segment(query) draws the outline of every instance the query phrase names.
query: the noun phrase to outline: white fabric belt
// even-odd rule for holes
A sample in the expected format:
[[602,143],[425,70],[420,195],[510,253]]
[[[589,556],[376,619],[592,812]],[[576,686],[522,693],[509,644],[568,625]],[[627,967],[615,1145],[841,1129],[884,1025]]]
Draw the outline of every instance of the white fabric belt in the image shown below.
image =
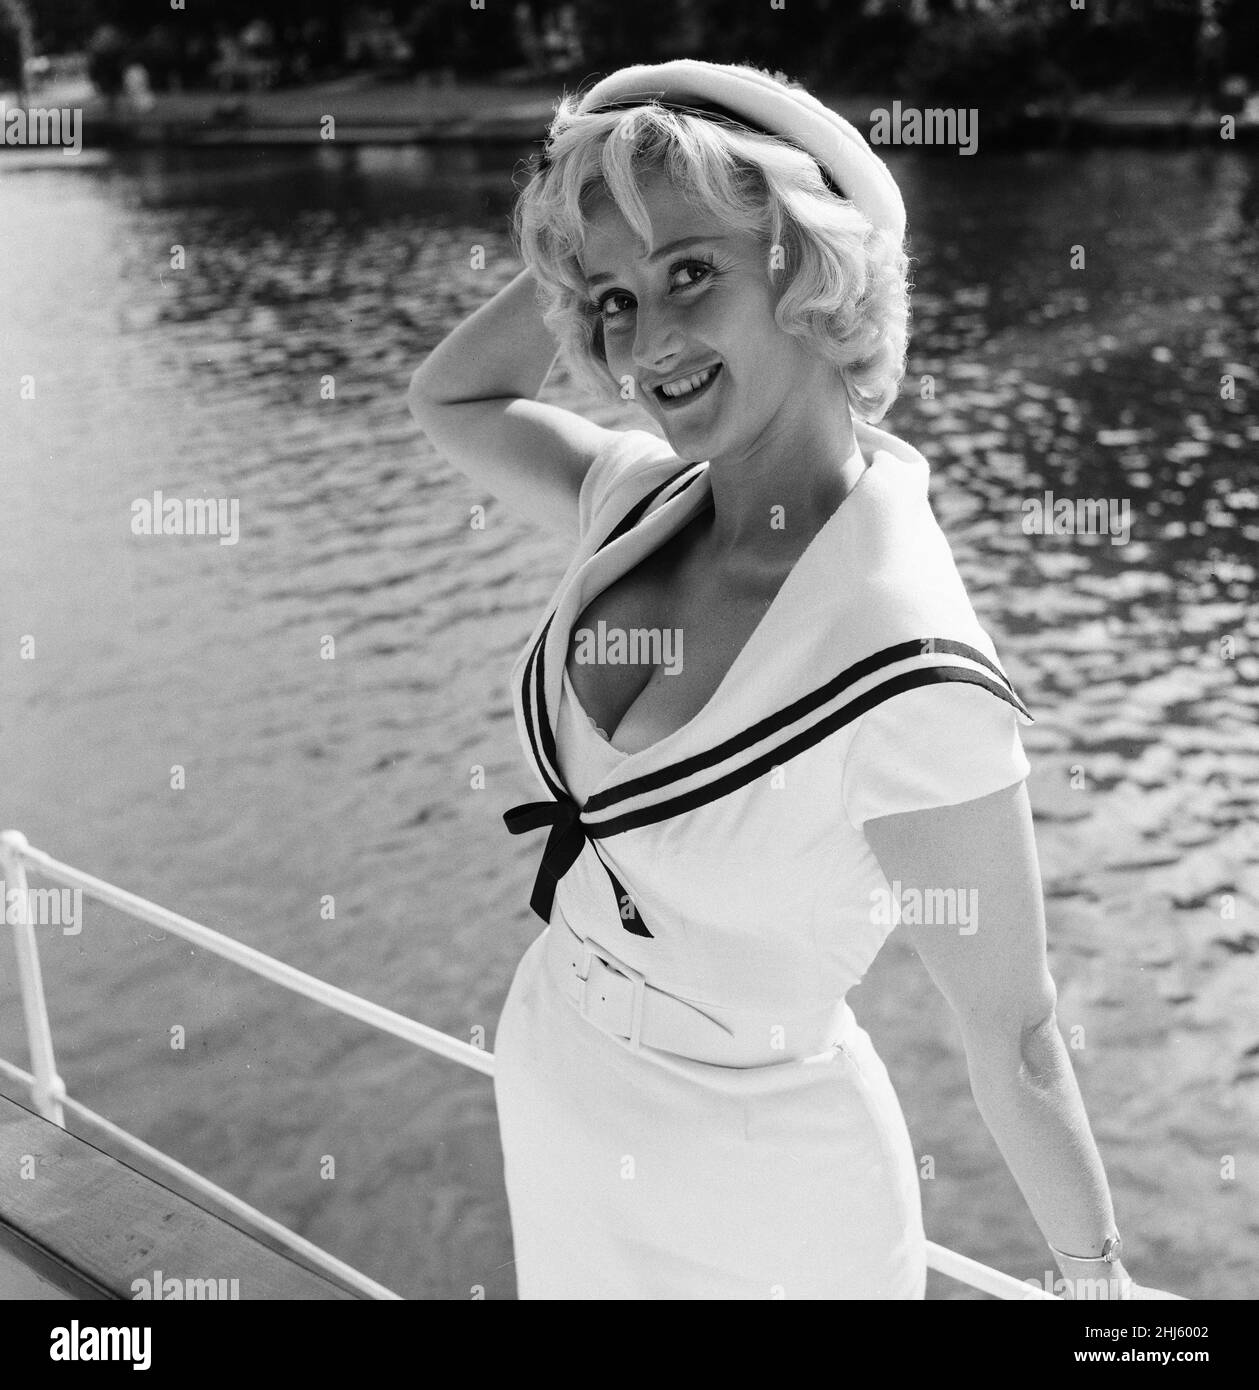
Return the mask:
[[545,960],[560,989],[587,1021],[609,1036],[627,1041],[633,1049],[643,1046],[701,1062],[734,1067],[768,1066],[819,1054],[850,1038],[857,1025],[848,1005],[840,999],[808,1012],[779,1018],[693,1004],[652,985],[598,941],[578,936],[556,911],[547,930]]

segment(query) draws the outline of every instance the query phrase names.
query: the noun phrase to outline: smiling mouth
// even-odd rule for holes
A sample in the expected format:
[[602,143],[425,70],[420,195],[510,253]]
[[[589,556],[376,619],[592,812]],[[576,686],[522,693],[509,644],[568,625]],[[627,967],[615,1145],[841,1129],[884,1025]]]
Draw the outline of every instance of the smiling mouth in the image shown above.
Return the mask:
[[722,363],[716,363],[695,373],[654,388],[654,393],[658,401],[665,407],[673,407],[693,401],[705,392],[721,371]]

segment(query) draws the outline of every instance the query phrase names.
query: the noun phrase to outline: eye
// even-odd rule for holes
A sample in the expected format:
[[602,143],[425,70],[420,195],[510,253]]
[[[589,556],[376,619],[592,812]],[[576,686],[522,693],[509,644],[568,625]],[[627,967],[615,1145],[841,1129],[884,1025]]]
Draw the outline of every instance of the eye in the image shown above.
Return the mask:
[[680,263],[671,269],[669,279],[670,289],[688,289],[702,283],[712,275],[714,266],[712,262],[699,259],[690,259]]
[[[693,258],[678,263],[670,268],[668,276],[669,291],[688,290],[706,282],[715,272],[715,265],[709,261]],[[633,296],[624,290],[612,289],[605,292],[594,304],[595,311],[605,326],[625,317],[636,307]]]
[[634,306],[633,297],[625,291],[617,290],[610,290],[600,297],[594,308],[606,324],[621,316]]

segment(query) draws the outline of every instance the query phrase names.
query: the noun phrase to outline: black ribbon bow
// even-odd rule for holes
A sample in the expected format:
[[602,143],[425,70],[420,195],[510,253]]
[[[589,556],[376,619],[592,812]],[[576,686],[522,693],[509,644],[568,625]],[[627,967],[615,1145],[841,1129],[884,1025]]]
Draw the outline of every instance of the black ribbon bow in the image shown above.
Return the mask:
[[[530,907],[543,921],[549,924],[557,885],[577,860],[587,842],[594,844],[582,821],[580,808],[571,797],[561,796],[554,800],[526,803],[507,810],[502,817],[510,834],[519,835],[548,825],[550,829],[530,898]],[[624,929],[633,934],[646,937],[652,936],[642,921],[632,900],[604,860],[599,856],[609,877],[615,898],[617,915]]]

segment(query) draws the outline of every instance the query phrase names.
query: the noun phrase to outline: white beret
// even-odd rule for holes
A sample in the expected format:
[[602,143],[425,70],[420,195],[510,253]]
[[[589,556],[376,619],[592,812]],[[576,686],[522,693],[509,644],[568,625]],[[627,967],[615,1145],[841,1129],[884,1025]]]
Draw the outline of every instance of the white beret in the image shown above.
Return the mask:
[[892,232],[899,242],[904,237],[906,221],[903,199],[892,175],[855,126],[802,89],[789,88],[754,68],[685,59],[623,68],[601,80],[580,97],[579,113],[653,102],[683,110],[694,109],[694,114],[735,120],[797,146],[815,159],[833,188],[865,214],[874,226]]

